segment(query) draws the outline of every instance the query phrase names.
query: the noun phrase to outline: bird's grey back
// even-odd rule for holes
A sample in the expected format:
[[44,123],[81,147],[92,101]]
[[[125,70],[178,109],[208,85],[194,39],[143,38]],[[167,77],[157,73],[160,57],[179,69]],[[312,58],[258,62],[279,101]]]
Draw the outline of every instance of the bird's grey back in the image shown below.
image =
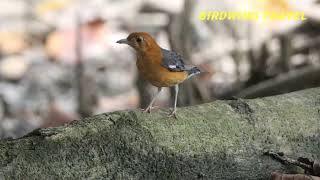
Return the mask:
[[197,67],[193,66],[189,66],[185,65],[184,61],[181,55],[173,51],[171,51],[161,48],[163,59],[162,66],[163,66],[171,71],[176,72],[187,71],[188,73],[188,77],[192,77],[192,76],[200,73],[201,72]]
[[182,56],[177,53],[173,51],[171,51],[161,48],[162,53],[163,57],[163,60],[162,65],[171,71],[184,71],[186,70],[184,61],[183,60]]

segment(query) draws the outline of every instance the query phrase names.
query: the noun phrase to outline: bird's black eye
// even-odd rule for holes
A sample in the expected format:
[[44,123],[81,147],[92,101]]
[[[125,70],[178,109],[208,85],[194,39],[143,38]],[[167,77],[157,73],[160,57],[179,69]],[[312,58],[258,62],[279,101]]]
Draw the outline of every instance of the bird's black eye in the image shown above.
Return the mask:
[[139,43],[142,42],[142,38],[140,37],[139,37],[135,40]]

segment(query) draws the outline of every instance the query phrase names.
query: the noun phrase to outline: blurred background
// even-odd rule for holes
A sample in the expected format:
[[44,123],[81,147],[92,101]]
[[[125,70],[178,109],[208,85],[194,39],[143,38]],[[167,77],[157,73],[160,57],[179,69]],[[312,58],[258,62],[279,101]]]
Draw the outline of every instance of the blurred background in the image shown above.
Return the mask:
[[[244,2],[229,0],[93,0],[0,0],[0,138],[18,138],[39,127],[53,127],[92,115],[104,112],[145,107],[156,90],[138,77],[133,50],[127,46],[116,44],[117,40],[127,37],[130,32],[143,31],[151,33],[163,48],[171,49],[181,54],[187,63],[196,65],[206,72],[181,85],[178,106],[185,106],[209,102],[218,99],[251,98],[262,97],[320,86],[320,0],[241,0]],[[201,11],[246,11],[304,11],[307,21],[200,21],[198,16]],[[173,100],[171,90],[167,87],[155,104],[159,106],[171,106]]]

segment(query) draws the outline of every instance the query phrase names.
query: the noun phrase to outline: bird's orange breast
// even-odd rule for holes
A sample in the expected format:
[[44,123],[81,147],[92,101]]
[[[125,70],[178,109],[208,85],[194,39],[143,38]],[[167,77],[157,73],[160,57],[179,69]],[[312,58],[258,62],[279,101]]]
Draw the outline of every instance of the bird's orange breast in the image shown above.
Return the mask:
[[174,72],[170,71],[161,65],[162,63],[162,56],[157,54],[155,55],[149,55],[137,57],[137,61],[136,64],[139,72],[142,76],[142,77],[148,81],[153,85],[157,87],[169,87],[178,84],[182,82],[186,79],[188,75],[187,72]]

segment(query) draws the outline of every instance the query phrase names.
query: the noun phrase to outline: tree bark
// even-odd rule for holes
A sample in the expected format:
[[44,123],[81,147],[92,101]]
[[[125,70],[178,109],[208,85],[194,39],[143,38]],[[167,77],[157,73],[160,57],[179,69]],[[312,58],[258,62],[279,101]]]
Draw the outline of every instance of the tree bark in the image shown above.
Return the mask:
[[142,179],[244,179],[253,180],[270,178],[272,171],[292,172],[297,171],[281,164],[262,154],[267,151],[283,152],[289,157],[305,157],[311,159],[320,159],[320,87],[292,93],[259,99],[220,101],[178,109],[178,119],[167,118],[168,109],[155,110],[152,115],[142,113],[138,110],[132,111],[121,111],[93,116],[64,126],[37,130],[20,139],[0,141],[0,179]]

